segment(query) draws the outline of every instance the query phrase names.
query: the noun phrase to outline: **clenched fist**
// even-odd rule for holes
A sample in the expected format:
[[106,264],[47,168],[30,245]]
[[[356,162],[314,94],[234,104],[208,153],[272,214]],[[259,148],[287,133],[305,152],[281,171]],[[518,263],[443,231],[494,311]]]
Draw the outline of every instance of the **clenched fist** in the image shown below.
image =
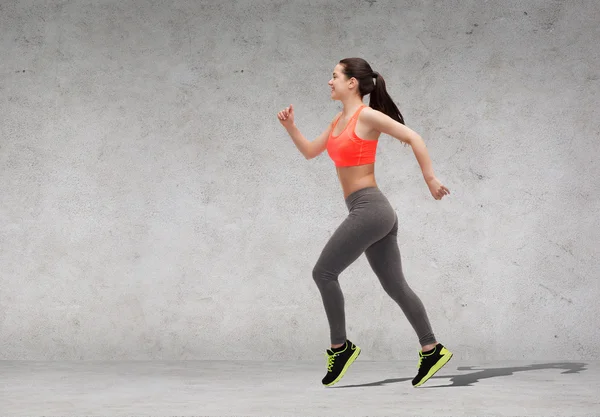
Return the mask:
[[291,105],[287,108],[279,112],[277,116],[281,124],[286,128],[293,126],[294,122],[294,117],[293,108],[291,104],[289,104]]

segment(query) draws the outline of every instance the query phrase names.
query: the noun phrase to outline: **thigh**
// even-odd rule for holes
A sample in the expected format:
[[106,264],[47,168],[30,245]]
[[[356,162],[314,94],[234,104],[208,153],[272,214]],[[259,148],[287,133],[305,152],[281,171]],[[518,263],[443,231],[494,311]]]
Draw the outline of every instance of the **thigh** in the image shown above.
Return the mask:
[[397,240],[398,222],[397,217],[395,223],[390,232],[384,237],[370,246],[365,251],[365,255],[372,269],[384,286],[390,285],[394,281],[403,279],[401,257]]
[[332,235],[324,247],[317,262],[316,267],[324,270],[335,275],[339,275],[374,243],[381,238],[373,224],[367,217],[368,213],[351,212],[346,218],[338,227]]

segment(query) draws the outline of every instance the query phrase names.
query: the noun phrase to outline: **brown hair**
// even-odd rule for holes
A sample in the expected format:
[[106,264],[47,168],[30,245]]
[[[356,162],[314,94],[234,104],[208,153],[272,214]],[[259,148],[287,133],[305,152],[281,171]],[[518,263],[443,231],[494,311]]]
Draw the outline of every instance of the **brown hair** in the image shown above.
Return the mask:
[[370,94],[370,99],[369,106],[374,109],[382,112],[400,123],[404,124],[404,120],[402,115],[393,100],[387,92],[384,79],[378,72],[374,72],[368,62],[361,58],[346,58],[339,62],[343,67],[343,73],[349,78],[353,77],[357,79],[359,84],[359,92],[362,99],[365,95]]

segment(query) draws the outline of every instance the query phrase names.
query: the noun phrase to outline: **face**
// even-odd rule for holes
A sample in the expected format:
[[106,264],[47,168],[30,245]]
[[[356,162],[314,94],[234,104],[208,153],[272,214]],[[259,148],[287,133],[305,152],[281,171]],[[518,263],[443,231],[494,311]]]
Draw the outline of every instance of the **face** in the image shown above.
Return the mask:
[[334,69],[332,77],[328,83],[331,89],[331,98],[334,100],[339,100],[345,97],[354,92],[357,86],[357,81],[353,78],[348,79],[344,73],[342,72],[343,68],[341,64],[338,64]]

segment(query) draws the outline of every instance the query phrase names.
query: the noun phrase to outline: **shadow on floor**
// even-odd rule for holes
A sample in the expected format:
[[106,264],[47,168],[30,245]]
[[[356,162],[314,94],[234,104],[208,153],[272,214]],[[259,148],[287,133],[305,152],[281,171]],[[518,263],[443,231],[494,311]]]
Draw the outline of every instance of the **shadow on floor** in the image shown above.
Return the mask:
[[[453,387],[458,387],[471,386],[475,383],[483,379],[506,376],[512,375],[517,372],[524,372],[551,369],[560,369],[565,370],[560,374],[565,374],[578,373],[585,370],[586,363],[573,363],[564,362],[560,363],[554,363],[536,364],[518,367],[498,368],[492,368],[477,370],[470,366],[456,368],[459,371],[475,371],[470,373],[457,375],[437,375],[432,377],[427,383],[431,384],[434,379],[449,379],[453,382],[448,385],[426,386],[419,387],[419,389],[428,388]],[[380,386],[393,383],[412,381],[413,377],[407,378],[403,378],[387,379],[380,381],[364,384],[339,386],[330,388],[342,388],[365,387]]]

